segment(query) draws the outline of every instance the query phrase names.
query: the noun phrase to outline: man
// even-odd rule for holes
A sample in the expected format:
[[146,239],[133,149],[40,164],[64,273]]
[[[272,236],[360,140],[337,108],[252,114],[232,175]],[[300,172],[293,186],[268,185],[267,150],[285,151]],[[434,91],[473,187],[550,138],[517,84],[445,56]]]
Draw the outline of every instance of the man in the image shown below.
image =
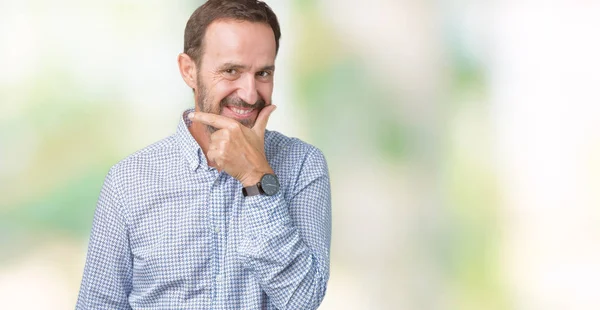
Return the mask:
[[269,117],[275,108],[271,103],[275,60],[279,45],[280,31],[276,16],[264,2],[253,0],[209,0],[192,14],[185,29],[184,53],[179,55],[178,64],[183,80],[194,90],[195,110],[184,111],[175,134],[135,153],[112,167],[105,180],[96,209],[85,268],[76,309],[316,309],[323,299],[329,275],[329,256],[331,225],[330,189],[326,162],[320,150],[299,140],[265,129]]

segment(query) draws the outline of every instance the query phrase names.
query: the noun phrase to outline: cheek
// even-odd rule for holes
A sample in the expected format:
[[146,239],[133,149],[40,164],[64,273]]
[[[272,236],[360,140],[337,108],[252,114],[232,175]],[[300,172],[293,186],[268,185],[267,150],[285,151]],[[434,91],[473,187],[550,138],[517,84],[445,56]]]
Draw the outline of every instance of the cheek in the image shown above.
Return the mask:
[[211,90],[207,91],[210,93],[212,99],[216,101],[216,102],[220,102],[223,99],[228,96],[235,91],[236,87],[232,81],[225,80],[221,80],[214,84]]
[[273,83],[265,83],[261,84],[257,84],[257,90],[260,97],[264,99],[267,105],[271,103],[272,92],[273,90]]

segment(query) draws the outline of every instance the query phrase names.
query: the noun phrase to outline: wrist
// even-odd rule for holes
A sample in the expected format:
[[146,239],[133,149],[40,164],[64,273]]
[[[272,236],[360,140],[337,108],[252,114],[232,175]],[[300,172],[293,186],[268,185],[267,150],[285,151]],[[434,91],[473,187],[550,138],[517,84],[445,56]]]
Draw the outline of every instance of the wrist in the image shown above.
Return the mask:
[[258,170],[251,172],[248,176],[241,180],[241,182],[244,188],[245,187],[252,186],[257,184],[265,174],[274,174],[274,171],[269,167],[268,169]]

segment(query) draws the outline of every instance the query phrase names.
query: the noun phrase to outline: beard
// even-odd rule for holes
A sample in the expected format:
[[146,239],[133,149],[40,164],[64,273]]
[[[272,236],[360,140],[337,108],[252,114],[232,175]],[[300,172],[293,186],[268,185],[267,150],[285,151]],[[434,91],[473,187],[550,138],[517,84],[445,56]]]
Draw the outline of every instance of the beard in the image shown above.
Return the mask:
[[[211,104],[212,100],[205,87],[198,77],[197,96],[198,107],[201,112],[221,115],[224,107],[228,106],[249,109],[256,109],[259,113],[267,105],[263,98],[259,96],[257,100],[254,104],[250,104],[233,94],[226,97],[221,100],[218,105]],[[255,119],[244,119],[240,120],[234,119],[246,127],[250,128],[255,124]],[[209,125],[206,125],[211,134],[215,132],[219,129]]]

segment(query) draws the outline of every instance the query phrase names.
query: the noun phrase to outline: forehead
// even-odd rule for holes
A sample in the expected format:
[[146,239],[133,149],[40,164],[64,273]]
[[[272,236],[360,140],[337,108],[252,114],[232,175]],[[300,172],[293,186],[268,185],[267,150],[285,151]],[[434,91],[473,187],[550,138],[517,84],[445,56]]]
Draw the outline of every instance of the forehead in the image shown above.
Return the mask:
[[276,54],[276,45],[274,33],[268,24],[255,22],[241,21],[229,19],[222,19],[211,23],[207,28],[203,42],[204,48],[203,62],[238,62],[245,65],[273,65]]

